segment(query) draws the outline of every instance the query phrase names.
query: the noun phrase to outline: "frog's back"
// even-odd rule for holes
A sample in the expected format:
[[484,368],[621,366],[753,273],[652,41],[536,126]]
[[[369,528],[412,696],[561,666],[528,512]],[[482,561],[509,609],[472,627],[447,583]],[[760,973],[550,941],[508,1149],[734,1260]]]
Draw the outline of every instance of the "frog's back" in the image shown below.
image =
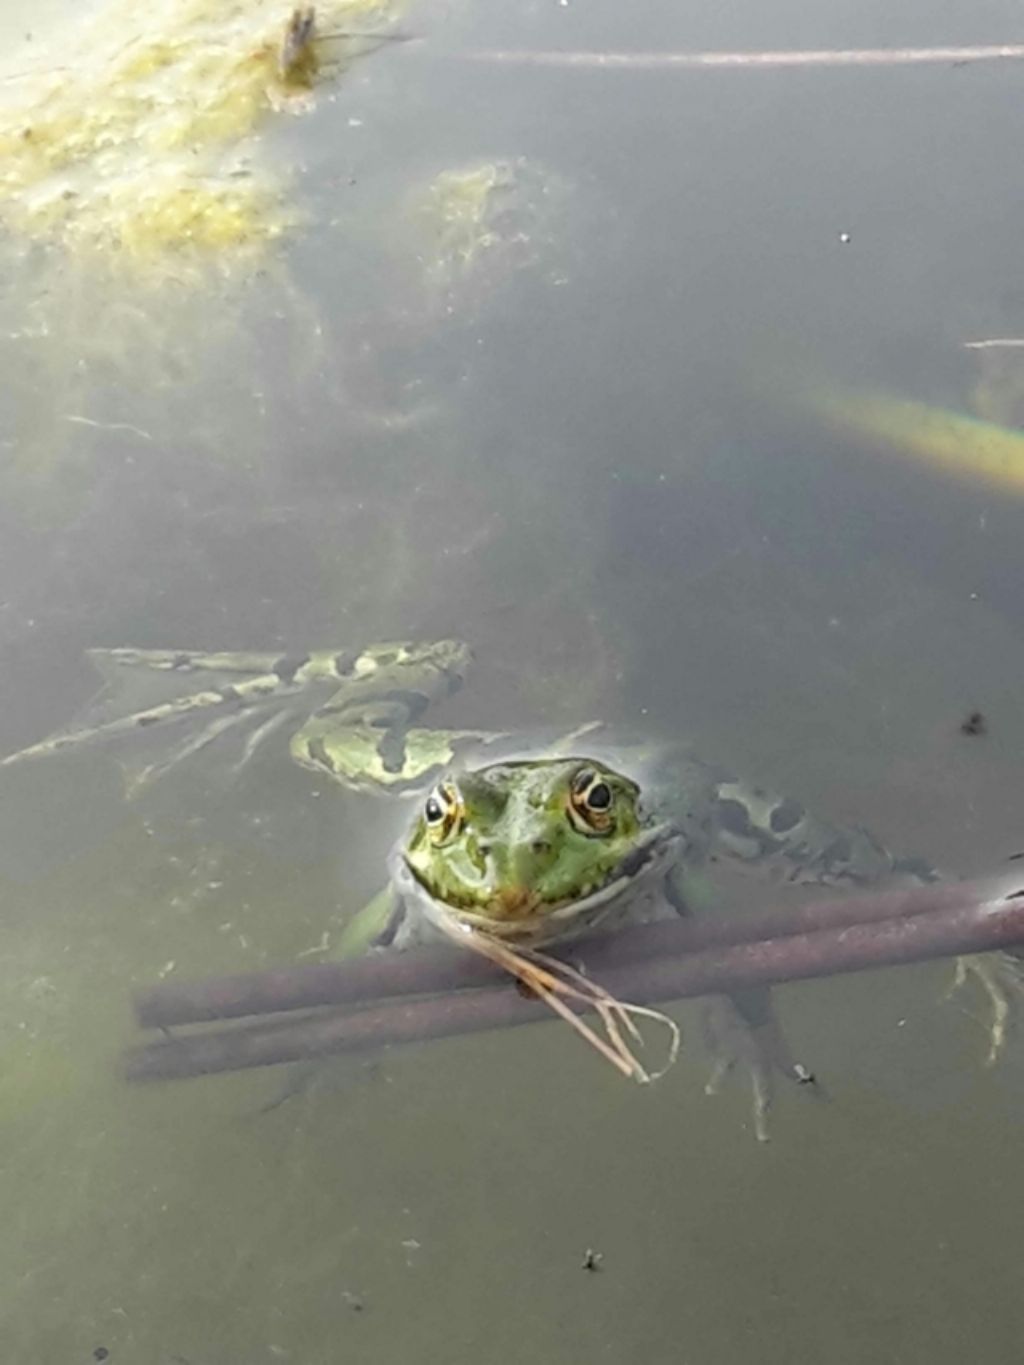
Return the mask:
[[779,880],[841,886],[866,886],[900,876],[928,882],[936,879],[936,871],[922,859],[897,857],[864,827],[837,825],[815,814],[795,798],[744,780],[700,758],[685,747],[669,743],[646,756],[643,787],[658,817],[671,820],[683,831],[686,864],[698,868],[713,858],[728,858]]

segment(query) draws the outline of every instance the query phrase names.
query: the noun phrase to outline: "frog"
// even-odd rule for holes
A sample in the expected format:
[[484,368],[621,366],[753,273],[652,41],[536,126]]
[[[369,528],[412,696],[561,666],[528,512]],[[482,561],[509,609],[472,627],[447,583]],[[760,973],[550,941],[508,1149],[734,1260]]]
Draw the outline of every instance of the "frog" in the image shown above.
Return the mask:
[[[78,725],[0,760],[0,766],[59,755],[70,749],[183,727],[188,732],[162,759],[139,769],[131,795],[202,751],[243,730],[245,737],[236,770],[287,724],[291,759],[349,790],[414,800],[418,803],[388,860],[386,885],[342,930],[337,955],[399,950],[435,938],[453,923],[465,932],[480,931],[517,949],[562,949],[584,934],[672,916],[713,910],[712,866],[722,860],[787,883],[863,887],[902,879],[928,883],[943,875],[924,860],[895,855],[865,828],[837,826],[814,815],[795,799],[743,781],[696,755],[679,739],[620,734],[593,720],[568,733],[430,729],[416,723],[431,705],[461,688],[473,659],[469,646],[456,639],[277,654],[124,648],[94,651],[92,657],[113,686],[139,671],[174,683],[180,695],[125,713],[111,696]],[[707,1002],[704,1024],[714,1063],[707,1089],[715,1094],[739,1061],[750,1075],[755,1135],[766,1141],[776,1076],[813,1087],[813,1071],[792,1055],[775,1015],[771,991],[760,988]],[[1023,991],[1019,963],[1004,954],[960,959],[957,979],[978,978],[993,1007],[989,1062],[1004,1045],[1011,1000]]]
[[[712,894],[707,871],[721,858],[735,859],[790,882],[856,886],[899,877],[928,882],[937,876],[925,861],[894,856],[865,829],[842,830],[814,817],[794,800],[741,784],[681,746],[606,735],[591,723],[586,753],[568,752],[566,740],[533,744],[531,757],[513,749],[483,766],[448,770],[428,791],[390,854],[388,886],[346,925],[339,955],[405,948],[451,937],[451,925],[526,949],[565,949],[581,936],[710,910]],[[777,1077],[819,1091],[813,1071],[793,1055],[781,1029],[769,988],[752,988],[703,1003],[704,1036],[714,1059],[706,1093],[717,1094],[738,1062],[749,1072],[754,1136],[766,1143]]]

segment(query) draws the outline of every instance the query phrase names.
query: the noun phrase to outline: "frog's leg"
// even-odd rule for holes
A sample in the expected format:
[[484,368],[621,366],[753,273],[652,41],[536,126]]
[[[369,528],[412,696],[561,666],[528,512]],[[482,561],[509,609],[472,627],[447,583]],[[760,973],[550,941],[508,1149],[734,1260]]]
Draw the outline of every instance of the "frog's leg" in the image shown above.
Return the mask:
[[127,762],[122,764],[126,797],[132,799],[185,760],[212,744],[219,736],[251,717],[245,713],[216,714],[213,719],[195,734],[189,736],[158,761],[137,767]]
[[[330,961],[346,961],[379,947],[386,947],[393,939],[403,915],[401,901],[389,883],[346,922],[329,954]],[[317,1088],[325,1074],[325,1064],[330,1058],[314,1058],[289,1065],[284,1082],[267,1102],[260,1106],[258,1113],[264,1114],[275,1110],[297,1096],[308,1096]]]
[[59,733],[0,760],[0,764],[7,765],[33,758],[47,757],[71,748],[114,740],[159,726],[169,725],[214,710],[223,711],[262,706],[271,699],[293,694],[299,689],[293,686],[282,688],[279,680],[272,675],[263,675],[219,688],[212,688],[190,694],[107,721]]
[[389,882],[345,923],[331,956],[336,960],[348,960],[375,948],[387,947],[392,942],[402,914],[402,906],[396,892]]
[[793,1057],[777,1018],[771,992],[766,988],[711,999],[704,1007],[703,1019],[705,1042],[714,1059],[711,1075],[705,1086],[705,1094],[718,1094],[726,1077],[738,1062],[742,1062],[748,1073],[752,1087],[754,1131],[758,1141],[769,1141],[768,1117],[774,1098],[774,1077],[776,1072],[799,1085],[816,1086],[815,1076]]
[[[809,1069],[793,1057],[776,1015],[771,990],[766,987],[752,987],[728,996],[713,997],[702,1003],[702,1022],[705,1045],[712,1058],[712,1070],[705,1087],[705,1094],[718,1095],[726,1079],[739,1062],[749,1077],[752,1091],[754,1131],[759,1142],[769,1141],[768,1117],[774,1098],[774,1079],[776,1073],[801,1086],[815,1085],[815,1078]],[[707,913],[715,898],[714,888],[703,872],[676,867],[666,878],[666,898],[679,915]]]
[[[866,886],[896,877],[910,877],[917,881],[936,881],[938,873],[923,862],[896,858],[865,829],[840,827],[818,819],[792,798],[739,782],[696,761],[682,762],[677,756],[673,766],[686,778],[675,799],[686,796],[679,810],[686,816],[683,827],[699,861],[723,857],[770,879],[827,886]],[[811,1071],[793,1057],[775,1015],[771,992],[764,987],[708,1002],[705,1008],[705,1033],[716,1061],[708,1087],[714,1093],[738,1061],[749,1074],[753,1091],[755,1129],[760,1140],[767,1138],[767,1118],[776,1074],[805,1086],[814,1080]]]
[[267,718],[260,721],[247,737],[242,753],[233,767],[233,772],[238,773],[246,765],[261,745],[274,733],[291,719],[291,713],[288,709],[270,713]]
[[[327,652],[296,658],[266,654],[210,654],[192,651],[121,649],[90,651],[90,657],[114,689],[123,691],[126,671],[179,676],[205,675],[208,686],[106,719],[100,719],[54,735],[0,760],[2,765],[55,755],[69,749],[116,740],[208,716],[229,715],[233,717],[277,705],[308,692],[319,684],[335,680],[331,669],[337,658]],[[103,710],[113,709],[115,698],[104,699]]]
[[989,1048],[985,1065],[992,1066],[997,1061],[1005,1044],[1014,1002],[1024,1002],[1024,964],[1018,956],[1003,952],[994,952],[957,958],[956,971],[948,996],[973,981],[979,984],[991,1007],[991,1021],[989,1025]]
[[[866,886],[901,878],[924,882],[938,880],[938,873],[923,861],[897,858],[865,829],[840,827],[816,818],[794,799],[728,779],[716,779],[712,782],[706,827],[711,850],[779,881],[835,887]],[[708,1088],[713,1092],[737,1060],[744,1062],[753,1085],[755,1130],[760,1141],[767,1138],[767,1117],[773,1098],[772,1080],[777,1073],[805,1087],[814,1083],[813,1074],[792,1056],[776,1017],[769,989],[760,988],[711,1004],[706,1023],[708,1038],[720,1054]]]
[[[310,711],[327,694],[328,699],[318,712],[356,720],[370,710],[383,689],[407,723],[428,705],[439,690],[452,690],[454,673],[444,667],[417,673],[418,658],[410,658],[406,646],[377,645],[362,650],[318,650],[299,655],[247,651],[227,652],[127,648],[89,650],[89,657],[107,682],[107,688],[89,710],[85,722],[0,760],[4,764],[51,756],[72,748],[115,740],[219,714],[253,714],[278,709]],[[159,687],[159,701],[138,708],[138,692],[152,693]],[[249,754],[269,731],[259,726]],[[135,706],[118,705],[131,690],[135,692]],[[194,689],[182,694],[182,679]],[[167,699],[166,691],[176,689],[179,694]],[[385,669],[395,670],[381,682]]]
[[843,828],[813,816],[794,799],[731,780],[715,782],[710,815],[711,849],[769,875],[788,882],[829,886],[867,886],[894,878],[910,878],[924,883],[939,880],[939,873],[923,860],[899,858],[882,845],[868,830],[858,827]]
[[[893,879],[906,879],[927,884],[941,879],[938,870],[921,860],[896,857],[863,828],[842,829],[814,817],[793,800],[731,781],[717,785],[714,818],[715,844],[722,852],[751,864],[781,871],[786,880],[833,886],[867,886]],[[988,1066],[996,1062],[1005,1044],[1012,1008],[1024,1000],[1024,964],[1010,953],[992,953],[959,957],[951,992],[974,980],[982,989],[990,1008]]]

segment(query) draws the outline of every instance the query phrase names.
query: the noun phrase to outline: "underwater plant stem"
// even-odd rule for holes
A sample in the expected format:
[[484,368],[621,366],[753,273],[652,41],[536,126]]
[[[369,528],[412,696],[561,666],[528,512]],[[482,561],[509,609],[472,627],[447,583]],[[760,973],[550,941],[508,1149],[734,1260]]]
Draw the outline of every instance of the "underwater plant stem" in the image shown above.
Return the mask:
[[[992,883],[972,901],[921,912],[689,952],[638,959],[602,969],[602,987],[618,996],[640,1004],[737,990],[745,986],[815,978],[966,953],[979,953],[1024,944],[1024,903],[1019,884],[1004,880],[994,895]],[[320,1011],[278,1020],[249,1022],[155,1041],[127,1051],[123,1075],[135,1082],[191,1077],[516,1025],[550,1017],[547,1004],[522,998],[509,984],[457,991],[439,997],[389,1000],[359,1009]]]
[[[256,973],[221,976],[199,981],[166,980],[138,994],[135,1003],[136,1020],[143,1027],[165,1027],[335,1005],[347,1005],[394,996],[434,993],[491,984],[498,976],[493,966],[474,957],[441,947],[398,953],[376,953],[337,963],[302,964]],[[947,883],[831,898],[796,906],[766,907],[751,915],[707,915],[630,928],[573,944],[573,955],[583,957],[592,973],[655,956],[675,955],[738,942],[776,938],[838,926],[933,912],[996,898],[1017,888],[1005,875],[983,881]]]

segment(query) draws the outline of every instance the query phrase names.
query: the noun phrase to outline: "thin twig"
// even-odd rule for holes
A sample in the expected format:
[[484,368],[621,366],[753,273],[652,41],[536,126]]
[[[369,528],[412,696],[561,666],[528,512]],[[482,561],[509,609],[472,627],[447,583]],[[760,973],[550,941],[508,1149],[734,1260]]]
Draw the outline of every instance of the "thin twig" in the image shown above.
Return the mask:
[[937,64],[955,64],[1024,59],[1024,44],[955,47],[752,51],[682,51],[668,52],[618,51],[504,50],[484,49],[453,54],[462,60],[499,64],[581,68],[640,70],[667,69],[826,67]]

